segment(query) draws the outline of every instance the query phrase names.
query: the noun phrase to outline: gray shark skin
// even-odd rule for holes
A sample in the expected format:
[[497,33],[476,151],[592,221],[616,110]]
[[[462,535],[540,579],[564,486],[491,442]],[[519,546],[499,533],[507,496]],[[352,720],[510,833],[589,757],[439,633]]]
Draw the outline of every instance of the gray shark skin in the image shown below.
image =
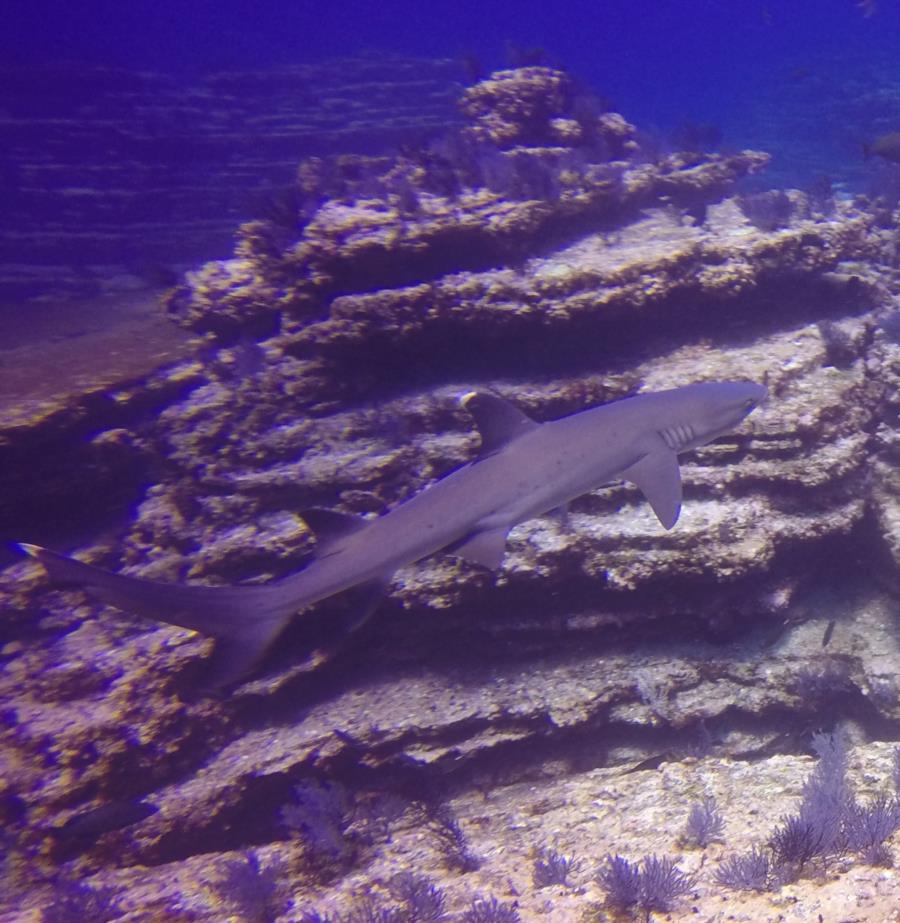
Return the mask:
[[295,613],[352,586],[364,589],[367,603],[356,619],[358,625],[372,612],[396,569],[443,550],[490,568],[498,568],[504,553],[507,534],[514,525],[554,509],[591,490],[615,480],[626,480],[640,488],[665,530],[673,528],[680,514],[682,491],[678,455],[732,430],[766,397],[766,388],[754,382],[701,382],[666,391],[634,396],[540,425],[504,399],[485,392],[470,392],[461,402],[476,420],[482,441],[480,456],[373,521],[328,511],[310,511],[303,515],[318,537],[316,558],[302,571],[264,585],[216,587],[159,583],[115,574],[34,545],[22,544],[21,549],[41,563],[53,580],[79,586],[99,600],[120,609],[200,632],[218,638],[205,683],[206,690],[221,690],[246,677]]

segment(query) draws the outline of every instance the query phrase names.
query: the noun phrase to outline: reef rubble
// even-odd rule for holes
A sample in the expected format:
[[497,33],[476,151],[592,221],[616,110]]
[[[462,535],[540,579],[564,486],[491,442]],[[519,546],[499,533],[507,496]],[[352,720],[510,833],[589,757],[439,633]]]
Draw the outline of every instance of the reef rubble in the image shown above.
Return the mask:
[[[900,721],[894,568],[900,557],[895,465],[900,349],[878,326],[900,289],[890,258],[890,238],[865,202],[837,200],[825,210],[803,192],[788,192],[786,221],[760,227],[741,207],[736,185],[768,159],[761,152],[649,154],[623,117],[586,105],[567,76],[548,67],[497,74],[463,94],[463,140],[389,157],[308,160],[299,170],[296,214],[241,225],[233,257],[191,271],[165,301],[166,314],[201,339],[145,375],[101,380],[52,404],[8,407],[0,421],[0,461],[16,481],[2,509],[4,536],[75,548],[87,561],[158,580],[268,580],[297,569],[315,545],[299,514],[312,505],[374,515],[473,457],[479,439],[456,397],[474,387],[492,389],[541,421],[634,393],[705,379],[747,378],[766,382],[771,398],[738,430],[684,459],[685,506],[676,529],[664,533],[636,490],[617,483],[575,501],[565,521],[547,516],[517,526],[497,576],[445,554],[403,570],[373,622],[339,646],[340,600],[296,621],[261,674],[222,701],[190,698],[210,642],[186,631],[115,616],[76,591],[50,588],[37,565],[16,561],[0,572],[3,625],[0,809],[8,848],[5,882],[22,906],[48,907],[58,870],[113,891],[127,919],[217,920],[232,909],[220,883],[248,851],[295,883],[290,908],[272,916],[342,910],[370,891],[388,898],[396,871],[438,867],[454,912],[482,893],[517,902],[523,919],[577,920],[601,912],[596,884],[538,892],[512,867],[549,841],[598,865],[607,852],[676,850],[667,814],[687,813],[687,793],[713,787],[727,810],[797,774],[809,730],[826,715],[855,729],[862,767],[886,759],[883,744],[864,742]],[[282,811],[296,785],[312,778],[338,782],[360,809],[340,827],[330,860],[286,829]],[[160,809],[136,825],[75,845],[59,834],[64,821],[95,805],[142,797]],[[843,871],[882,914],[896,873],[856,869]],[[714,914],[722,903],[702,855],[689,856],[702,912]],[[729,898],[750,920],[777,919],[783,893]],[[803,881],[787,886],[810,914],[842,889]],[[453,824],[482,867],[469,870],[434,844],[454,840]],[[746,812],[732,818],[734,843],[753,840]],[[23,886],[24,869],[42,869],[46,887]],[[364,812],[385,791],[395,803]]]

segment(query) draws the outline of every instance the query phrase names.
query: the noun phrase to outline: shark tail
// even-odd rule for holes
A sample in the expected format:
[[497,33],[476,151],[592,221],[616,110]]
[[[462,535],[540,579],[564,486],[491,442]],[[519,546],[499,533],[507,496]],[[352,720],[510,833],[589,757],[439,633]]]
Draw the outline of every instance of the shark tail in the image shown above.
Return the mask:
[[100,601],[119,609],[213,636],[217,640],[203,683],[203,692],[217,692],[236,684],[254,669],[295,612],[306,604],[294,594],[286,593],[282,583],[231,587],[169,584],[116,574],[38,546],[22,543],[19,547],[43,566],[53,581],[78,586]]

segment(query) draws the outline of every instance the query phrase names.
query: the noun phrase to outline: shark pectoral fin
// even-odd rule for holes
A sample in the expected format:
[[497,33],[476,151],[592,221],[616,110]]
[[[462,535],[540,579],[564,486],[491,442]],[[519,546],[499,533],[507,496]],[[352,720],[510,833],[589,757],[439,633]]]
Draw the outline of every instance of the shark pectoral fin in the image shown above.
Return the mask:
[[459,542],[445,549],[446,552],[463,558],[468,561],[494,570],[498,568],[505,554],[508,529],[504,527],[481,531],[470,535]]
[[460,399],[461,406],[473,416],[481,438],[480,458],[495,453],[509,443],[541,425],[520,410],[513,404],[496,395],[486,392],[474,391],[466,394]]
[[621,473],[623,478],[638,487],[647,499],[664,528],[671,529],[679,518],[682,499],[682,486],[677,454],[669,449],[657,448],[645,455],[637,462]]

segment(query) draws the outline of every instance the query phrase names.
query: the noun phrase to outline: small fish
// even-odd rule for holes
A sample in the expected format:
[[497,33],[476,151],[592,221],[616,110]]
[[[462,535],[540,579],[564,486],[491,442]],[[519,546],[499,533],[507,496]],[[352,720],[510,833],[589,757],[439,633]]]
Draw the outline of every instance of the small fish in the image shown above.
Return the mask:
[[876,138],[870,143],[863,143],[863,153],[865,157],[869,157],[873,155],[880,157],[885,160],[895,163],[900,163],[900,131],[895,131],[887,133]]
[[672,752],[667,750],[649,757],[630,767],[624,771],[624,775],[646,771],[656,771],[663,763],[672,759]]
[[862,14],[864,18],[869,18],[876,14],[878,10],[877,0],[857,0],[856,5]]
[[66,840],[81,840],[94,838],[106,833],[135,824],[156,812],[158,808],[153,804],[139,800],[127,800],[110,802],[99,807],[87,810],[71,817],[60,827],[52,830],[58,838]]
[[828,623],[824,632],[822,640],[822,647],[825,648],[829,643],[832,637],[836,623],[836,621],[832,619]]
[[266,356],[265,350],[256,341],[246,338],[239,341],[231,350],[231,371],[233,376],[240,379],[255,378],[265,368]]
[[265,367],[266,359],[266,352],[259,343],[247,334],[243,334],[232,342],[226,343],[215,341],[202,345],[197,354],[199,360],[211,369],[220,380],[231,383],[238,383],[247,379],[254,380]]

